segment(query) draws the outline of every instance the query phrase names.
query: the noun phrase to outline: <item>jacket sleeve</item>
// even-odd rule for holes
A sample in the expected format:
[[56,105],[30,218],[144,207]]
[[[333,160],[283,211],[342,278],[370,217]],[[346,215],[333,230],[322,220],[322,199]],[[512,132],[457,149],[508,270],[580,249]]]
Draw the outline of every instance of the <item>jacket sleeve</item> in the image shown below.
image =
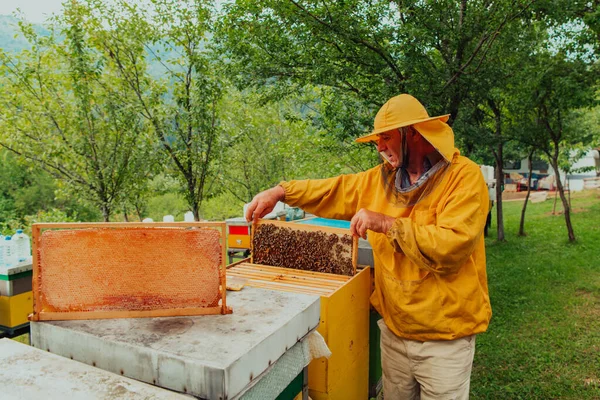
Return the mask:
[[432,211],[426,211],[420,212],[428,215],[416,216],[414,220],[410,218],[400,218],[396,219],[391,229],[387,232],[387,236],[396,251],[401,251],[415,263],[419,268],[444,275],[457,272],[472,254],[478,242],[481,238],[489,207],[487,188],[482,176],[473,175],[481,173],[477,170],[461,176],[461,183],[452,190],[443,203],[437,207],[435,217]]
[[348,220],[356,213],[362,186],[367,175],[366,171],[356,174],[341,175],[333,178],[313,180],[294,180],[280,183],[285,192],[285,203],[291,206],[299,207],[306,211],[322,217],[328,218]]

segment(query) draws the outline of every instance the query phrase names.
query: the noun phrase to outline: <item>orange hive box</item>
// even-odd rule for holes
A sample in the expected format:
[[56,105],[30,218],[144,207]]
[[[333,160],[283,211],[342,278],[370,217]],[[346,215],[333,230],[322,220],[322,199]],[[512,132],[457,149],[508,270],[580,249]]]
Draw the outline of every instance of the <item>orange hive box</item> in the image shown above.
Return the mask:
[[57,320],[175,316],[230,313],[231,309],[226,306],[225,262],[223,238],[225,231],[225,223],[63,223],[59,224],[34,224],[32,228],[33,254],[33,280],[34,308],[30,320]]

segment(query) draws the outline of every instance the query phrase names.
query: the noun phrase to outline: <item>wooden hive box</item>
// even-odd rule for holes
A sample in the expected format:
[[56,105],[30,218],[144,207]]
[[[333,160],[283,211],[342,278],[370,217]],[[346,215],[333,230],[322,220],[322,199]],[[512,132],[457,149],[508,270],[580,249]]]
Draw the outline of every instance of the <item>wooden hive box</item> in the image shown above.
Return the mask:
[[0,329],[5,330],[27,325],[28,321],[27,317],[31,313],[33,308],[32,281],[32,267],[30,262],[22,262],[20,264],[8,267],[4,266],[0,266]]
[[[357,239],[352,237],[347,229],[331,228],[280,222],[260,221],[253,231],[253,257],[250,263],[244,262],[233,265],[227,272],[228,276],[247,280],[249,286],[317,295],[321,298],[321,320],[317,330],[323,337],[332,353],[330,359],[322,358],[313,360],[309,366],[308,384],[310,397],[315,400],[329,399],[336,400],[368,399],[369,359],[369,318],[371,285],[370,268],[364,268],[356,273]],[[271,249],[267,257],[260,254],[269,248],[268,244],[258,242],[279,234],[271,228],[285,228],[281,233],[287,240],[274,239],[280,253],[275,255]],[[258,260],[269,261],[275,260],[283,264],[295,265],[303,269],[253,263]],[[321,248],[316,250],[315,271],[310,270],[311,256],[310,248],[301,248],[312,245]],[[326,257],[327,249],[334,258],[340,256],[345,260],[333,260],[333,265],[327,265]],[[269,235],[261,235],[261,230],[265,225],[270,227]],[[304,239],[290,237],[294,232],[303,234]],[[329,236],[338,235],[338,242]],[[335,247],[340,243],[344,245],[343,249]],[[311,235],[305,236],[306,231],[315,235]],[[260,246],[260,251],[254,254]]]
[[226,306],[224,241],[225,223],[76,223],[34,224],[32,229],[33,247],[33,313],[30,319],[37,321],[46,320],[155,317],[230,313],[231,309]]

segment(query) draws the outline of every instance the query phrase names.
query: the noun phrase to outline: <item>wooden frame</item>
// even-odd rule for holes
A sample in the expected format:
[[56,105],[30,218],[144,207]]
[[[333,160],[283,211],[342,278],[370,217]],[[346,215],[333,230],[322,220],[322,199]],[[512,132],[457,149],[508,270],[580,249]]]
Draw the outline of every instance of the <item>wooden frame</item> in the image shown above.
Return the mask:
[[[32,241],[33,273],[32,279],[33,299],[33,313],[28,318],[33,321],[40,321],[86,319],[154,317],[203,315],[214,314],[227,314],[233,311],[226,303],[226,224],[222,222],[159,222],[145,223],[139,222],[111,223],[106,223],[37,223],[32,225]],[[219,279],[220,305],[213,307],[198,307],[161,309],[141,311],[132,311],[128,310],[116,311],[51,312],[41,310],[40,287],[40,262],[37,250],[40,244],[42,230],[55,229],[65,229],[112,228],[166,228],[213,228],[220,231],[221,259],[219,270]]]
[[259,220],[253,224],[251,231],[251,249],[252,251],[250,259],[250,263],[254,264],[254,236],[257,226],[267,224],[279,227],[289,228],[293,230],[315,232],[322,232],[343,235],[348,235],[352,236],[352,253],[351,257],[352,259],[353,275],[356,275],[358,254],[358,237],[350,234],[350,229],[319,226],[306,224],[300,224],[292,222],[269,220]]

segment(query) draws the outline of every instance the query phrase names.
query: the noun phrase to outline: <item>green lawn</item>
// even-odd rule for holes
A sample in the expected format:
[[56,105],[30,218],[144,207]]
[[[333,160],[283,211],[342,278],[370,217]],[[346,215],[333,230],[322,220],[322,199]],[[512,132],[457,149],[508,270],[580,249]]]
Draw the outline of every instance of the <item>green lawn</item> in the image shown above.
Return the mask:
[[600,399],[600,191],[586,191],[572,196],[572,217],[577,243],[569,243],[563,215],[551,215],[553,200],[549,197],[546,202],[528,205],[525,229],[527,237],[517,237],[522,201],[504,203],[506,243],[497,242],[495,222],[490,232],[490,237],[486,239],[488,280],[493,311],[493,317],[487,333],[478,336],[472,379],[471,399]]

